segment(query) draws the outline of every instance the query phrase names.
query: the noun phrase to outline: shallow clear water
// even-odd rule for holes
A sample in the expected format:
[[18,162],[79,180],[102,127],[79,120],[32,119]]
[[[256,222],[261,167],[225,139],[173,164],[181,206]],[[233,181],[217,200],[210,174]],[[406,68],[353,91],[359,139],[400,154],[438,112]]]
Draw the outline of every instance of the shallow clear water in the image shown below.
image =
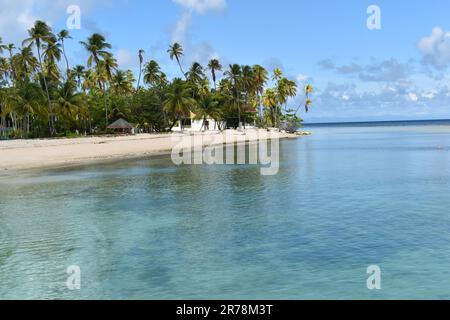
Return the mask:
[[[311,128],[314,136],[281,142],[281,167],[278,175],[265,177],[254,166],[208,166],[176,167],[165,157],[65,170],[41,172],[0,179],[0,298],[7,299],[347,299],[450,299],[450,128],[443,126],[410,126],[406,127],[329,127]],[[374,263],[382,268],[382,291],[368,291],[366,268]],[[81,291],[69,291],[66,286],[66,268],[71,265],[81,266]]]

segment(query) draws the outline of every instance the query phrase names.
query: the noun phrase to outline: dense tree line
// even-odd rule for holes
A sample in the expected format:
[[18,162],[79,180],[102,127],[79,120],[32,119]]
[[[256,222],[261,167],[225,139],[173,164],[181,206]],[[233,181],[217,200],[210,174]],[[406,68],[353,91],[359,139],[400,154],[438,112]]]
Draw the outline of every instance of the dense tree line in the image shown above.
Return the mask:
[[[13,128],[13,137],[24,138],[96,134],[105,132],[107,125],[121,117],[134,124],[144,132],[168,132],[183,119],[190,118],[191,112],[198,120],[215,119],[221,131],[227,121],[237,123],[255,123],[261,127],[283,127],[287,123],[296,127],[301,120],[296,116],[303,106],[307,111],[311,104],[310,95],[314,90],[309,84],[304,88],[305,104],[292,111],[288,106],[289,99],[296,96],[299,89],[296,83],[284,77],[281,70],[277,69],[271,74],[260,65],[251,66],[234,64],[225,69],[218,60],[214,59],[205,66],[195,62],[186,72],[183,68],[182,61],[184,53],[181,45],[176,43],[170,46],[168,53],[171,59],[177,63],[180,69],[180,77],[170,81],[155,60],[145,62],[145,52],[139,49],[139,76],[137,80],[131,70],[120,70],[111,50],[111,46],[101,34],[94,34],[80,44],[89,55],[85,65],[71,66],[66,54],[65,44],[72,39],[68,31],[63,30],[56,34],[44,21],[37,21],[28,32],[29,36],[19,46],[3,43],[0,38],[0,126]],[[273,86],[267,87],[270,82]]]

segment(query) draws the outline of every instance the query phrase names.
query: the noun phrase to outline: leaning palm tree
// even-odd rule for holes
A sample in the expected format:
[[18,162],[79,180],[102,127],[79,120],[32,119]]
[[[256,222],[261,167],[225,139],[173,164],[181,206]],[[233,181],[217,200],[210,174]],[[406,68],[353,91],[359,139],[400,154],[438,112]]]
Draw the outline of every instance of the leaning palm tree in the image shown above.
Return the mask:
[[44,72],[44,67],[42,61],[41,51],[43,43],[49,42],[52,37],[54,37],[49,26],[43,21],[38,20],[30,30],[28,30],[29,37],[23,41],[23,45],[29,44],[30,46],[34,44],[37,50],[39,65],[46,92],[50,119],[49,123],[50,129],[50,135],[54,135],[56,133],[55,128],[53,113],[50,96],[49,89],[46,76]]
[[174,43],[174,44],[170,46],[167,52],[168,52],[171,60],[175,59],[176,60],[183,75],[187,80],[187,78],[186,74],[184,71],[181,64],[180,60],[183,55],[184,55],[182,46],[178,43]]
[[173,82],[168,89],[166,97],[163,104],[163,109],[167,114],[176,119],[172,125],[170,129],[172,129],[175,125],[178,120],[182,130],[184,129],[183,124],[183,118],[185,118],[196,104],[196,101],[192,98],[191,91],[187,85],[186,82],[176,77]]
[[217,84],[216,86],[217,78],[217,73],[218,71],[222,71],[222,66],[219,61],[220,60],[214,59],[212,59],[208,64],[208,68],[210,69],[213,82],[214,82],[214,87],[216,91],[217,89]]
[[312,85],[308,84],[305,88],[306,99],[305,106],[305,110],[307,114],[309,111],[309,109],[312,104],[312,99],[311,101],[310,96],[314,91],[314,89]]
[[140,87],[141,78],[142,74],[142,67],[144,59],[144,56],[143,56],[145,52],[143,49],[140,49],[138,53],[139,61],[139,76],[137,86],[137,91],[139,91]]
[[69,79],[69,75],[70,71],[69,62],[66,53],[65,46],[65,42],[64,44],[65,39],[72,39],[72,37],[70,35],[68,30],[63,29],[63,30],[60,31],[57,36],[58,37],[58,41],[60,41],[62,46],[62,50],[65,60],[66,64],[66,68],[67,80]]

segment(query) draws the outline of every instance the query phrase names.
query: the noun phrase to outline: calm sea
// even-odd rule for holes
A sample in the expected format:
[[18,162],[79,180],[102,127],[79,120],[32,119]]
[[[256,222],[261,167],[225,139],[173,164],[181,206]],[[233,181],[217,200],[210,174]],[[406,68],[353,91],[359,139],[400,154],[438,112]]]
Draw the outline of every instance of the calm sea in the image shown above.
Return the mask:
[[[168,157],[130,161],[65,170],[38,172],[0,179],[0,299],[337,299],[450,299],[450,121],[364,124],[315,125],[306,127],[313,135],[305,138],[281,141],[281,170],[276,176],[261,176],[259,168],[252,166],[174,166]],[[381,267],[382,290],[367,290],[367,268],[370,264]],[[69,291],[66,285],[68,266],[78,266],[81,270],[81,290]]]

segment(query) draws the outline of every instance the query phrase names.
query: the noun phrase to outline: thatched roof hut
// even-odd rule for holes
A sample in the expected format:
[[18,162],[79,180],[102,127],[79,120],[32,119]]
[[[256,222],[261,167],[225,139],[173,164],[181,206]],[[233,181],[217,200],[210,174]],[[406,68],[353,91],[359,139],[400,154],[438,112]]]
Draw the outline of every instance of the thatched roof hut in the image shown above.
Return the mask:
[[125,120],[123,119],[119,119],[112,124],[107,127],[109,129],[115,130],[119,130],[123,132],[131,133],[134,128],[133,125],[132,125]]

